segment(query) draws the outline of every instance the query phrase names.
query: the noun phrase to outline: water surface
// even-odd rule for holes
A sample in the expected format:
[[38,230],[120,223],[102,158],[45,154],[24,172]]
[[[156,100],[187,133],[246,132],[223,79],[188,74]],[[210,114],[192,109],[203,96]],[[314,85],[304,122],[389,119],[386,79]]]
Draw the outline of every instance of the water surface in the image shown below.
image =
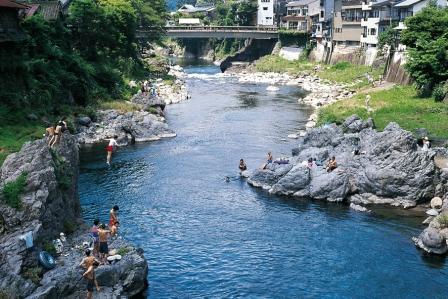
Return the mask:
[[[279,93],[266,93],[266,85],[238,84],[235,80],[217,75],[218,69],[210,66],[194,66],[186,68],[189,74],[188,85],[192,97],[190,101],[166,107],[168,123],[177,133],[179,137],[120,149],[116,154],[111,168],[106,168],[104,146],[83,150],[79,188],[85,218],[90,221],[97,216],[107,222],[108,210],[115,204],[120,205],[121,235],[144,249],[149,265],[149,298],[226,298],[231,297],[256,298],[448,298],[446,283],[448,273],[442,260],[424,257],[411,243],[410,238],[421,231],[421,218],[406,213],[400,217],[387,211],[371,215],[354,212],[342,204],[295,200],[271,195],[250,187],[237,176],[238,159],[244,158],[250,168],[259,167],[270,149],[275,157],[289,154],[296,141],[287,139],[287,135],[302,129],[311,110],[298,104],[297,98],[304,94],[293,87],[282,87]],[[229,184],[224,181],[225,175],[231,177]]]

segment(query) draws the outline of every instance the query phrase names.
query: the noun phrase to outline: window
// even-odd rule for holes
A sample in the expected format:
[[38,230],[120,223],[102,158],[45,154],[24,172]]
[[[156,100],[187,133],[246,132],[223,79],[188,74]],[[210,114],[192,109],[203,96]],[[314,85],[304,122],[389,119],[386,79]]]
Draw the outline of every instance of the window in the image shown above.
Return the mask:
[[296,30],[298,26],[298,22],[289,22],[288,25],[288,29]]
[[263,7],[263,10],[267,11],[268,9],[268,7]]
[[342,33],[342,28],[335,28],[335,33]]
[[371,28],[370,31],[370,35],[376,35],[376,29],[375,28]]
[[324,18],[324,11],[321,11],[320,13],[320,17],[323,18]]
[[269,3],[271,1],[269,0],[261,0],[262,3]]

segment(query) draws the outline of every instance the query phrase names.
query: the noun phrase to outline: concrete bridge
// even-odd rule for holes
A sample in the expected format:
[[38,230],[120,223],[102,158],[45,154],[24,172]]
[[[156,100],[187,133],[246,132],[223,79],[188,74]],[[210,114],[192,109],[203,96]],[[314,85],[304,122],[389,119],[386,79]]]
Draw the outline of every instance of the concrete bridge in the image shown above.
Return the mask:
[[[223,39],[227,38],[244,39],[278,39],[278,27],[270,27],[262,26],[264,27],[250,26],[170,26],[165,28],[166,32],[166,36],[174,38],[183,38],[187,39],[198,38],[212,38]],[[137,33],[137,37],[143,37],[146,35],[151,34],[151,28],[140,28]]]

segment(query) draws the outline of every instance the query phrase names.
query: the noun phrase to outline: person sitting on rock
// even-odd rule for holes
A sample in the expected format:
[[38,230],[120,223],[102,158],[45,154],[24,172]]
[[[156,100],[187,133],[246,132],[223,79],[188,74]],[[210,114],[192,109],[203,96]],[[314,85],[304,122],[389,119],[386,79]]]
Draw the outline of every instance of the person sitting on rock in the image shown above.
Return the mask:
[[111,235],[114,236],[117,234],[119,222],[118,219],[118,214],[119,208],[116,204],[110,211],[109,226],[111,229]]
[[118,137],[117,135],[114,135],[114,137],[110,139],[109,140],[108,146],[106,147],[107,155],[107,164],[110,165],[112,156],[112,154],[115,149],[118,145],[116,139],[117,141]]
[[273,163],[273,157],[271,152],[268,152],[268,155],[266,163],[263,165],[262,169],[266,169],[269,164]]
[[314,162],[312,158],[309,158],[307,162],[307,167],[310,169],[312,169],[313,165],[314,167]]
[[334,155],[328,162],[327,164],[326,171],[329,172],[330,172],[337,168],[337,163]]
[[100,288],[96,279],[95,273],[94,268],[95,270],[95,263],[94,263],[88,267],[86,272],[83,273],[83,277],[86,279],[87,283],[87,299],[89,299],[93,298],[93,295],[94,285],[99,293],[100,289]]
[[110,231],[106,229],[106,227],[103,223],[98,230],[99,238],[99,251],[100,259],[102,264],[105,264],[107,260],[107,256],[109,252],[108,245],[108,240],[110,233]]
[[240,158],[239,169],[241,172],[247,170],[247,166],[242,158],[241,160]]

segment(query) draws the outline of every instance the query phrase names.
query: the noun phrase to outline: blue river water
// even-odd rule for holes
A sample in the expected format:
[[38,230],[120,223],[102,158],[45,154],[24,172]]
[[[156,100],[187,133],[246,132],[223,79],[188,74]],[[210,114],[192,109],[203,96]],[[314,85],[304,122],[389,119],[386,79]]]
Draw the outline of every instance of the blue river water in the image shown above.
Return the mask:
[[[443,298],[448,298],[447,273],[444,260],[426,257],[414,247],[410,239],[422,230],[421,216],[388,208],[378,209],[372,214],[358,213],[341,204],[301,200],[272,196],[261,190],[252,188],[237,176],[238,159],[244,158],[250,168],[260,167],[267,152],[272,151],[275,157],[288,155],[296,142],[285,137],[303,127],[311,111],[308,107],[300,106],[296,99],[304,94],[294,87],[282,87],[278,93],[266,93],[266,85],[238,84],[235,79],[221,76],[218,69],[212,66],[186,66],[189,76],[187,83],[192,97],[190,101],[167,107],[167,121],[178,137],[119,149],[110,168],[106,167],[104,145],[82,150],[79,189],[85,220],[90,221],[97,217],[104,221],[108,221],[108,210],[116,203],[120,208],[121,235],[144,249],[149,265],[149,298]],[[225,182],[224,176],[231,176],[231,182]]]

